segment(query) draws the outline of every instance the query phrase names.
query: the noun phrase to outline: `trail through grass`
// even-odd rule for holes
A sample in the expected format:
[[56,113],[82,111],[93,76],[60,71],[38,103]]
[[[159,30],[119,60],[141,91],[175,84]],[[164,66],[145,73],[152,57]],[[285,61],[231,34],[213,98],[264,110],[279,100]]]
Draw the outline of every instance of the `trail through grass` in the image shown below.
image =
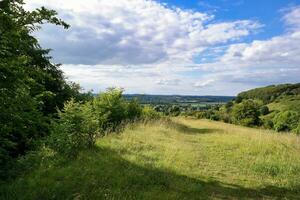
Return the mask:
[[246,128],[218,122],[178,118],[168,122],[159,122],[151,124],[141,124],[129,127],[121,134],[114,134],[98,140],[96,149],[82,152],[76,160],[53,165],[45,165],[27,175],[0,187],[0,199],[300,199],[300,145],[296,136],[279,134],[269,131]]

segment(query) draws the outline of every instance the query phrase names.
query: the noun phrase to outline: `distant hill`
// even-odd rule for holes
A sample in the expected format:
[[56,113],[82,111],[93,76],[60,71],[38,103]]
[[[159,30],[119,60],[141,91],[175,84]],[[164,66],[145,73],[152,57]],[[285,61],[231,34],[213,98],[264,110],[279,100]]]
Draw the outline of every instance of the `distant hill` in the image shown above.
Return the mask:
[[270,103],[274,101],[278,98],[283,96],[294,95],[300,95],[300,83],[296,83],[298,84],[288,84],[272,85],[265,87],[258,88],[252,89],[248,91],[242,92],[239,95],[238,93],[238,97],[240,97],[243,99],[259,99],[263,101],[265,103]]
[[158,95],[138,94],[126,94],[125,93],[124,98],[128,100],[137,99],[140,103],[145,104],[167,104],[172,103],[170,104],[183,103],[225,103],[230,101],[235,98],[233,97],[235,96],[195,96],[175,95]]

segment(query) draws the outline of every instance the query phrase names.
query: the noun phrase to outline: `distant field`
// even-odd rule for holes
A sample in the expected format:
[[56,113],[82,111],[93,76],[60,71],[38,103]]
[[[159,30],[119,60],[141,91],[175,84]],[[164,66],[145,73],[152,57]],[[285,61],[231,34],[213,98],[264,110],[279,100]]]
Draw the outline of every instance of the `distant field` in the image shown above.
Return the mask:
[[125,93],[124,98],[128,100],[137,99],[140,103],[145,104],[180,104],[184,105],[189,104],[197,105],[198,104],[208,104],[225,103],[233,99],[235,97],[233,96],[197,96],[177,95],[158,95],[138,94],[126,94]]
[[0,188],[0,199],[181,199],[300,199],[300,140],[296,136],[285,134],[280,134],[270,131],[242,127],[211,121],[176,118],[171,122],[159,122],[152,124],[141,124],[127,128],[121,135],[114,134],[98,140],[96,149],[81,152],[79,158],[74,161],[59,162],[55,164],[46,160],[40,169],[34,171],[30,174]]

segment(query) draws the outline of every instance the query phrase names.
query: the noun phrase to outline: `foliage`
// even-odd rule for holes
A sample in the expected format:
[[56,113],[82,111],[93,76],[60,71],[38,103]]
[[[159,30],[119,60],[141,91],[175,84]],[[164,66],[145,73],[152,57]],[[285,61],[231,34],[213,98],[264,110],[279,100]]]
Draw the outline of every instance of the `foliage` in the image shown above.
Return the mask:
[[278,131],[290,131],[295,129],[296,130],[298,125],[300,124],[300,117],[298,113],[293,111],[283,111],[285,112],[280,112],[274,117],[273,121],[275,130]]
[[135,99],[129,102],[125,100],[122,95],[123,90],[115,88],[112,88],[96,97],[91,101],[83,103],[79,103],[72,100],[65,104],[63,111],[59,112],[58,119],[53,124],[51,136],[49,140],[50,147],[60,154],[71,156],[76,156],[78,152],[82,149],[93,147],[97,136],[102,136],[108,133],[120,130],[124,124],[142,119],[157,119],[157,113],[153,110],[147,109],[143,109]]
[[239,94],[238,97],[244,99],[259,99],[263,101],[264,103],[268,103],[272,102],[277,98],[281,96],[288,95],[296,95],[300,94],[300,83],[296,84],[289,84],[273,85],[265,87],[260,88],[256,88]]
[[235,104],[232,110],[232,114],[233,120],[235,123],[240,124],[246,126],[256,126],[260,124],[259,114],[260,116],[259,110],[259,106],[255,101],[251,100],[243,100],[241,103],[237,104]]
[[49,134],[49,124],[50,120],[56,112],[56,108],[62,108],[65,101],[73,97],[80,97],[79,86],[75,84],[68,84],[58,66],[50,62],[49,50],[41,48],[36,38],[32,35],[33,31],[38,30],[40,24],[49,23],[62,26],[68,28],[67,24],[56,17],[56,12],[43,7],[32,11],[25,11],[22,6],[23,0],[2,0],[0,3],[0,101],[0,138],[1,142],[0,147],[0,173],[3,174],[4,165],[10,162],[10,160],[24,154],[29,151],[35,148],[40,138]]
[[91,108],[92,108],[90,103],[81,104],[77,103],[73,99],[66,103],[63,110],[58,113],[58,119],[53,123],[51,135],[49,139],[49,146],[55,151],[64,155],[72,156],[76,156],[79,151],[84,148],[92,147],[95,143],[96,136],[98,132],[97,120],[93,114]]
[[107,132],[116,131],[121,122],[126,120],[127,119],[127,115],[126,104],[123,98],[122,97],[122,92],[124,92],[120,89],[116,89],[110,88],[107,92],[103,93],[96,97],[95,98],[92,103],[93,108],[93,112],[97,119],[98,126],[102,133],[103,132]]
[[260,113],[261,115],[265,115],[269,114],[269,108],[268,107],[264,105],[265,106],[261,106],[260,109]]
[[126,118],[130,121],[134,121],[140,119],[142,115],[142,108],[137,99],[134,99],[130,101],[125,105],[127,105],[126,108]]
[[143,107],[142,111],[142,115],[141,115],[143,120],[148,121],[160,119],[163,116],[160,113],[156,112],[153,108],[149,106],[144,106],[146,107]]

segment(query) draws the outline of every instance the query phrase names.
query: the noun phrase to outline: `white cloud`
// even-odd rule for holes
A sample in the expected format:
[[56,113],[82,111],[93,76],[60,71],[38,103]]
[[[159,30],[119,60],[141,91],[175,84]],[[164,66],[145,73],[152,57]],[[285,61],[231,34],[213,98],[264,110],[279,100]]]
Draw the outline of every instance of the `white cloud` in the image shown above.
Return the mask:
[[282,10],[286,13],[283,18],[283,19],[287,25],[291,27],[293,29],[299,29],[300,27],[300,6],[295,6],[297,7],[291,7],[287,9]]
[[157,2],[149,0],[92,0],[88,2],[77,0],[50,0],[42,2],[38,0],[29,0],[29,7],[36,7],[42,4],[58,10],[61,14],[72,26],[69,32],[59,32],[54,39],[49,33],[57,32],[57,29],[53,27],[46,27],[46,31],[42,32],[40,36],[44,45],[55,49],[54,56],[60,62],[72,64],[148,64],[159,63],[172,60],[191,62],[194,55],[213,45],[235,40],[248,35],[253,31],[260,27],[260,24],[254,21],[246,20],[240,20],[231,22],[215,23],[210,22],[214,16],[199,12],[177,8],[169,8]]
[[235,44],[230,46],[227,51],[225,55],[221,58],[221,62],[240,62],[244,64],[251,65],[261,66],[262,65],[266,65],[274,67],[277,66],[282,67],[288,65],[288,64],[298,66],[300,62],[300,57],[298,56],[300,52],[300,31],[296,31],[282,36],[274,37],[269,40],[255,41],[249,44]]
[[217,80],[214,79],[207,79],[209,80],[198,81],[193,85],[197,88],[201,88],[209,86],[214,82]]
[[[56,61],[64,64],[62,69],[70,79],[83,85],[86,89],[103,90],[107,87],[113,86],[124,87],[128,93],[136,93],[199,94],[234,94],[238,91],[267,84],[286,82],[296,82],[300,71],[300,6],[291,8],[284,11],[283,20],[288,28],[284,34],[265,40],[257,40],[247,43],[243,42],[243,38],[254,34],[263,27],[259,22],[250,20],[239,20],[223,22],[216,22],[213,15],[174,7],[171,8],[156,1],[150,0],[89,0],[88,2],[80,0],[49,0],[45,1],[35,0],[27,0],[27,8],[31,9],[43,5],[57,10],[62,18],[72,25],[68,32],[53,26],[45,26],[43,30],[37,34],[43,46],[54,49],[52,54]],[[206,53],[214,59],[202,57]],[[195,57],[200,57],[201,63],[195,61]]]
[[181,80],[180,79],[176,79],[177,78],[173,79],[158,79],[160,80],[156,81],[156,84],[161,85],[171,85],[175,86],[180,84]]

